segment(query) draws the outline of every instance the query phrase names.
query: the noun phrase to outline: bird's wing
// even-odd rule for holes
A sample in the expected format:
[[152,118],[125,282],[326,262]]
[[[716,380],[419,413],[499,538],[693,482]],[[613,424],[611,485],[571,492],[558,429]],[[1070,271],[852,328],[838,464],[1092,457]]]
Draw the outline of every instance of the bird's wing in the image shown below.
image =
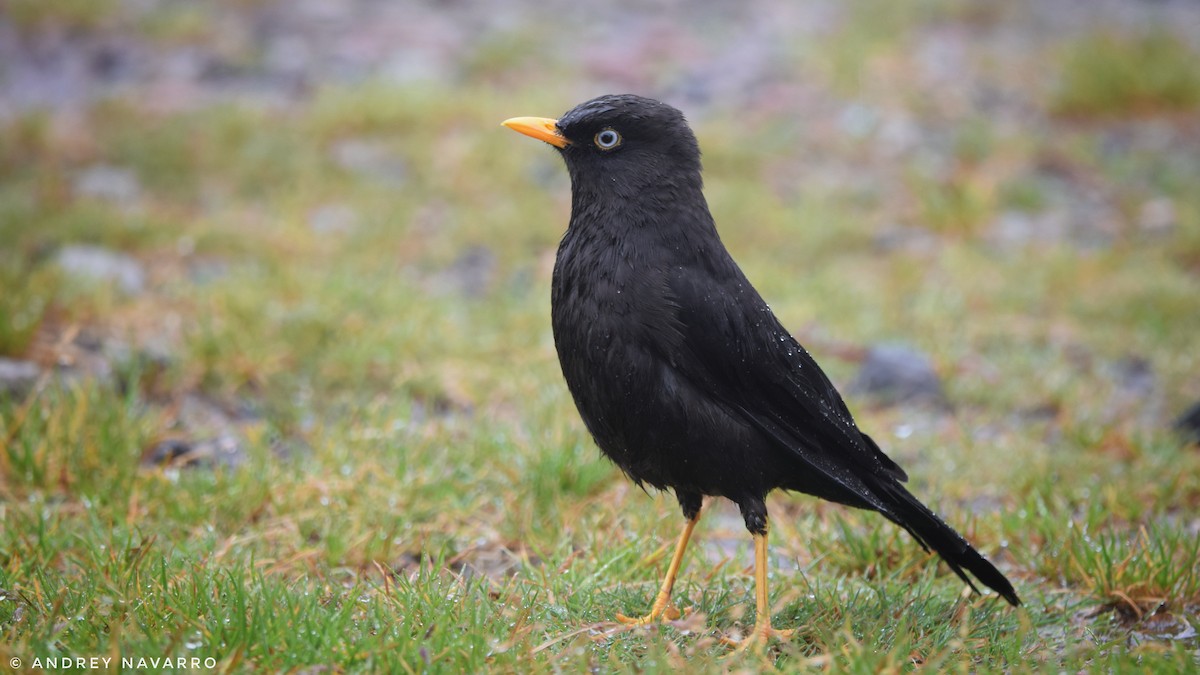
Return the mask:
[[870,437],[860,432],[839,393],[808,352],[783,328],[761,297],[735,266],[725,279],[717,280],[705,273],[676,274],[668,281],[671,292],[665,312],[673,317],[676,330],[663,335],[674,370],[792,452],[812,468],[861,495],[862,482],[856,477],[868,474],[906,480],[905,472],[882,452]]

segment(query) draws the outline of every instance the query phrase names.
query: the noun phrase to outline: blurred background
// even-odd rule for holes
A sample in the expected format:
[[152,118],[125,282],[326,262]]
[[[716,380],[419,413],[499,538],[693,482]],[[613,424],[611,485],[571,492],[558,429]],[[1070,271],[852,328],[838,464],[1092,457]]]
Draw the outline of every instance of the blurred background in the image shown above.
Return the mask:
[[[777,313],[849,394],[851,405],[928,495],[977,525],[1008,574],[1111,608],[1139,620],[1156,597],[1175,598],[1176,633],[1194,621],[1198,580],[1151,583],[1066,564],[1095,548],[1055,534],[1072,517],[1124,533],[1163,523],[1173,535],[1196,534],[1200,485],[1184,475],[1197,461],[1177,436],[1200,438],[1200,361],[1200,3],[1185,0],[832,2],[655,2],[295,0],[9,0],[0,6],[0,516],[10,531],[54,520],[62,534],[7,560],[8,587],[28,586],[35,569],[60,570],[43,595],[81,582],[59,562],[127,527],[126,547],[186,558],[224,551],[201,575],[265,558],[292,574],[412,569],[440,551],[449,569],[499,581],[583,554],[599,570],[603,546],[673,537],[676,506],[630,487],[590,444],[560,378],[549,329],[549,269],[569,212],[569,182],[553,150],[498,126],[512,115],[556,116],[593,95],[630,92],[662,99],[686,112],[703,148],[707,194],[725,242]],[[810,536],[784,533],[792,568],[831,555],[832,573],[866,569],[844,548],[809,550]],[[707,558],[745,557],[736,514],[719,508]],[[860,521],[845,529],[808,500],[773,503],[810,530],[850,537]],[[31,649],[54,641],[14,622],[9,637]],[[108,636],[82,632],[67,640],[68,652],[107,644]],[[34,507],[84,500],[101,518]],[[1096,625],[1074,619],[1056,639],[1060,649]],[[161,646],[155,632],[131,623],[123,640]],[[1186,552],[1167,547],[1162,565],[1191,567]],[[630,612],[647,589],[636,587],[613,604]],[[275,669],[296,665],[263,652],[254,663]],[[655,576],[628,559],[621,579]],[[266,629],[246,642],[287,639]],[[1049,617],[1073,612],[1049,600]]]
[[[1167,414],[1199,395],[1191,354],[1200,252],[1200,141],[1198,137],[1200,9],[1193,2],[993,3],[946,0],[895,6],[865,2],[613,3],[600,7],[540,2],[224,1],[12,0],[0,17],[1,233],[5,273],[0,352],[19,360],[10,388],[52,366],[104,376],[132,350],[164,370],[154,392],[175,402],[200,394],[239,409],[274,408],[288,428],[314,411],[299,400],[316,385],[325,394],[408,393],[420,411],[485,408],[519,392],[503,355],[548,361],[545,286],[553,250],[568,215],[567,181],[553,152],[502,133],[497,121],[520,114],[552,116],[602,92],[634,92],[660,98],[684,110],[700,133],[713,206],[728,243],[802,338],[848,342],[834,352],[850,356],[868,340],[894,340],[947,350],[922,313],[943,314],[958,335],[1002,323],[1000,338],[1087,362],[1091,345],[1117,361],[1118,380],[1168,398]],[[1015,407],[1037,406],[1030,379],[1052,385],[1039,369],[980,373],[1020,391]],[[946,248],[979,258],[977,270],[947,270]]]

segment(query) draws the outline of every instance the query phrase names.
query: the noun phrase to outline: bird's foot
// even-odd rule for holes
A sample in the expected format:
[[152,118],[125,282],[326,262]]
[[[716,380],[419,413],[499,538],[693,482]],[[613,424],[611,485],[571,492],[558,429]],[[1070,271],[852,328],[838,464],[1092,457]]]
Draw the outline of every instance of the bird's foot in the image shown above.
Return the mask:
[[648,614],[641,617],[629,617],[623,614],[619,613],[615,617],[618,622],[626,625],[639,626],[649,625],[657,621],[672,621],[680,618],[681,614],[679,610],[673,607],[668,606],[668,603],[663,602],[661,606],[656,602]]
[[752,648],[756,651],[763,650],[772,639],[787,641],[796,633],[795,629],[774,629],[768,621],[756,624],[750,634],[740,640],[736,640],[728,637],[722,637],[719,641],[723,644],[734,648],[734,653],[742,652],[748,648]]

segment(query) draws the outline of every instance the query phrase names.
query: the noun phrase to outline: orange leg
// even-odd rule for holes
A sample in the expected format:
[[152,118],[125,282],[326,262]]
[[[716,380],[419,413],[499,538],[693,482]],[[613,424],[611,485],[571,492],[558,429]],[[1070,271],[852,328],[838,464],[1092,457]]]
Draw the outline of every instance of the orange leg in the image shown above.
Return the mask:
[[673,556],[662,584],[650,611],[647,615],[639,618],[632,618],[618,613],[616,619],[620,622],[625,624],[644,625],[652,623],[665,613],[670,601],[670,596],[680,568],[683,556],[693,530],[699,519],[699,513],[693,518],[688,520],[680,536]]
[[780,630],[772,628],[768,597],[767,571],[769,562],[767,533],[754,534],[755,551],[756,623],[751,633],[741,641],[723,638],[721,642],[734,647],[740,652],[750,646],[761,648],[772,638],[787,640],[795,630]]

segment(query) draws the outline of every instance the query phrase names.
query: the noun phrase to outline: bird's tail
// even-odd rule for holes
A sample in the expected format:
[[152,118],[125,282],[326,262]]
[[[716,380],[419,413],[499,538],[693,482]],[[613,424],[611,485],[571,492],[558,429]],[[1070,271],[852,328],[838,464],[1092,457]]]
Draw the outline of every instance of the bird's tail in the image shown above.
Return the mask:
[[877,495],[890,509],[882,513],[906,530],[927,550],[931,549],[940,555],[955,573],[978,593],[978,589],[965,572],[968,571],[986,586],[994,590],[1013,606],[1020,606],[1020,600],[1008,579],[970,545],[967,541],[896,481],[883,478],[873,486]]

